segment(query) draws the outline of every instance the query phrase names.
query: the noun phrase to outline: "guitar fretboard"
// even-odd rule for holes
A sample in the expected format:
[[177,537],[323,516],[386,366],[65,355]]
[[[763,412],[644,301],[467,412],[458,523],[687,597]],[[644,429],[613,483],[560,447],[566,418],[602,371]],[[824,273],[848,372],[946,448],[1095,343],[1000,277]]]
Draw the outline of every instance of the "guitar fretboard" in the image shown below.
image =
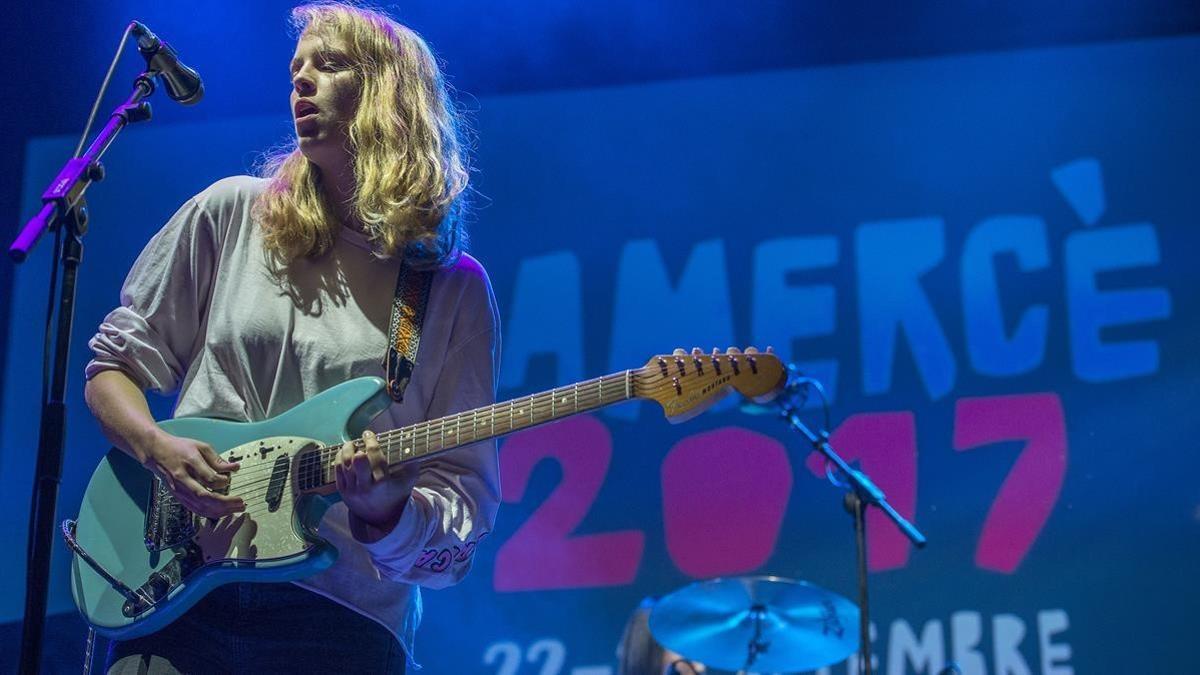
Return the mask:
[[[440,453],[461,446],[485,440],[635,398],[633,389],[634,371],[625,371],[563,387],[415,424],[379,434],[377,438],[391,468],[406,462]],[[299,488],[305,491],[326,487],[334,483],[334,465],[340,446],[328,446],[315,449],[311,454],[301,459]]]

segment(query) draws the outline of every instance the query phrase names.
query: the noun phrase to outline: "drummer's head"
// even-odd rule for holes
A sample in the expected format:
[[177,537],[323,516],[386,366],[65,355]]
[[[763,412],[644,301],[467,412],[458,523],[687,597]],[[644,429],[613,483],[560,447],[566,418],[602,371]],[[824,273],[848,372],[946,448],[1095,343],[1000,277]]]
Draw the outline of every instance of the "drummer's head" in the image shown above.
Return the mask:
[[649,617],[657,598],[649,597],[642,601],[640,605],[629,617],[617,649],[618,675],[657,675],[677,673],[683,675],[706,672],[702,664],[687,661],[681,655],[666,648],[655,639],[649,630]]

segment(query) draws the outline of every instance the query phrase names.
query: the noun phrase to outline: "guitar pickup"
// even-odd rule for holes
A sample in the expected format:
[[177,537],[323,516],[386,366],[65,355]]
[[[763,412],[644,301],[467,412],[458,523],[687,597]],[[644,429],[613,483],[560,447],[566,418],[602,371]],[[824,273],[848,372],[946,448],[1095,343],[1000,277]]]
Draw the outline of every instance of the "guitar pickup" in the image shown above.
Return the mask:
[[284,454],[276,458],[269,481],[265,498],[269,512],[274,512],[279,509],[290,470],[290,460],[288,455]]

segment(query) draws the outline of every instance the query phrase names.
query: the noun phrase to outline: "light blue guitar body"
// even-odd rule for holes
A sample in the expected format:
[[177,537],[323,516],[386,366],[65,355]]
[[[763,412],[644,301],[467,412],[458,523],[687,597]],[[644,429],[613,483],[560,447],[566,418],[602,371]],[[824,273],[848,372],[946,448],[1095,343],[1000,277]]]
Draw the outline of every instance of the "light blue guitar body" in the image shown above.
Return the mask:
[[[297,458],[309,448],[337,445],[361,435],[368,423],[391,403],[380,378],[368,377],[345,382],[274,418],[254,424],[201,418],[179,418],[159,424],[169,433],[210,443],[224,458],[240,460],[241,468],[232,474],[229,492],[244,497],[247,512],[215,523],[194,517],[168,496],[151,473],[119,449],[112,449],[94,472],[86,490],[75,530],[76,552],[71,563],[71,588],[76,604],[88,622],[107,638],[129,639],[154,632],[180,616],[214,587],[233,582],[277,582],[304,578],[331,566],[338,550],[315,534],[322,515],[340,497],[331,489],[301,494],[303,479],[297,474],[305,467]],[[124,594],[105,578],[104,572],[128,588]]]

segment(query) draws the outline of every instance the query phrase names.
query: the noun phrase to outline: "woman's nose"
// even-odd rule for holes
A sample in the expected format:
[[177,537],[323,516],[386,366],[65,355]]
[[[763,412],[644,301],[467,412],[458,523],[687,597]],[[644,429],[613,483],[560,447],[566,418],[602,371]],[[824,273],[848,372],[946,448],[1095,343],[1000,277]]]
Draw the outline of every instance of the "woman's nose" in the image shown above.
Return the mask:
[[296,92],[301,95],[309,95],[315,91],[315,85],[312,79],[301,69],[293,78],[293,86]]

